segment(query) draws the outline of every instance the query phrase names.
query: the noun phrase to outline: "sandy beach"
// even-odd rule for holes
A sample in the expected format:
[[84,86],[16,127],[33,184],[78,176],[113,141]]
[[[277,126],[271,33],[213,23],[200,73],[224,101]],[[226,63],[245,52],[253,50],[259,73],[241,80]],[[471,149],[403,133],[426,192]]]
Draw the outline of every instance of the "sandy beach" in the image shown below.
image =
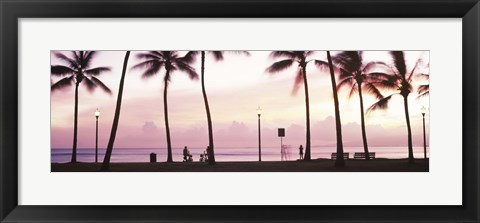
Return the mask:
[[[414,164],[409,164],[407,159],[376,159],[367,161],[365,160],[346,160],[346,167],[334,167],[334,160],[326,159],[317,159],[310,161],[274,161],[252,162],[218,162],[214,165],[200,162],[193,162],[185,163],[181,162],[167,163],[163,162],[155,163],[111,163],[109,172],[429,172],[429,160],[417,159]],[[99,172],[102,163],[51,163],[51,172]]]

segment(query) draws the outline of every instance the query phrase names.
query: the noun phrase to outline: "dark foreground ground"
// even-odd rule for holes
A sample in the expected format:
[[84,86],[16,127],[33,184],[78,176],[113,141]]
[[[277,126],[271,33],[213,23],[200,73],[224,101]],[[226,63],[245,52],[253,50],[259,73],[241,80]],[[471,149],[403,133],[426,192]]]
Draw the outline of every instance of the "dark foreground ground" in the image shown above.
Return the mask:
[[[185,163],[181,162],[167,163],[111,163],[109,171],[114,172],[429,172],[429,160],[417,159],[414,164],[409,164],[407,159],[378,159],[366,161],[367,160],[346,160],[346,167],[334,167],[334,160],[324,159],[319,159],[310,161],[287,161],[237,162],[218,162],[214,165],[210,165],[206,163],[194,162]],[[95,172],[100,171],[101,163],[65,163],[65,164],[51,163],[51,172]]]

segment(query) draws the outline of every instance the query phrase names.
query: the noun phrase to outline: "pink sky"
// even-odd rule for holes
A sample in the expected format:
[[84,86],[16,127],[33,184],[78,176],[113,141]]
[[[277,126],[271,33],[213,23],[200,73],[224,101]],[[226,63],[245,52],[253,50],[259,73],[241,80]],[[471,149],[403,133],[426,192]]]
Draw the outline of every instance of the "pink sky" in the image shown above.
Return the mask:
[[[265,73],[265,69],[276,60],[269,57],[269,51],[252,51],[250,56],[225,53],[225,61],[215,62],[207,55],[205,70],[205,82],[213,120],[215,147],[254,147],[258,145],[256,108],[260,106],[264,111],[261,117],[262,127],[262,146],[278,146],[277,128],[286,128],[285,144],[296,145],[305,144],[305,110],[303,86],[296,95],[291,95],[295,74],[295,68],[273,75]],[[141,71],[128,69],[125,80],[121,116],[115,144],[116,148],[166,148],[163,109],[163,86],[162,81],[164,70],[149,79],[141,79]],[[91,66],[110,66],[112,70],[98,77],[113,91],[111,96],[98,89],[90,94],[82,85],[79,89],[78,148],[93,148],[95,144],[95,121],[94,112],[98,106],[101,112],[99,120],[99,148],[106,147],[111,129],[125,51],[100,51]],[[177,71],[173,75],[168,91],[170,127],[173,147],[206,147],[208,140],[206,116],[201,90],[201,82],[188,79],[186,74]],[[333,99],[330,78],[328,73],[316,69],[310,64],[307,72],[309,84],[312,145],[335,145],[335,128]],[[367,135],[370,146],[406,146],[407,142],[403,102],[400,96],[391,101],[389,110],[374,112],[366,116]],[[73,132],[74,87],[59,91],[52,92],[51,105],[51,136],[52,148],[72,148]],[[348,99],[346,89],[339,94],[344,145],[349,146],[362,146],[360,124],[360,116],[358,95]],[[428,97],[416,100],[416,91],[409,96],[410,116],[414,145],[423,145],[421,107],[428,106]],[[427,64],[429,60],[429,51],[407,51],[406,55],[409,71],[419,57]],[[367,61],[381,61],[392,63],[387,51],[366,51],[363,58]],[[129,69],[138,62],[135,50],[131,55],[128,65]],[[365,109],[375,102],[374,98],[364,94]],[[325,51],[318,51],[312,58],[326,60]],[[417,78],[413,83],[415,87],[426,82]],[[193,66],[200,75],[200,59]],[[52,65],[63,63],[52,55]],[[428,138],[428,113],[426,119]],[[426,68],[418,71],[429,72]],[[59,78],[51,77],[54,82]]]

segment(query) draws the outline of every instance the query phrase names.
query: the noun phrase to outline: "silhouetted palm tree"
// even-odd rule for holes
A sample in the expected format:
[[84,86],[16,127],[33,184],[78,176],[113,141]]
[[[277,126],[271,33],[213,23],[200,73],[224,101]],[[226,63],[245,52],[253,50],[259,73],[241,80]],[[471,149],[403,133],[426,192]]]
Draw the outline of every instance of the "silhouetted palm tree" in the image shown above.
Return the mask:
[[107,71],[111,71],[109,67],[99,67],[91,68],[91,63],[97,52],[95,51],[71,51],[71,58],[62,53],[58,52],[54,53],[55,57],[66,63],[66,65],[51,65],[51,74],[62,78],[51,86],[52,91],[60,89],[74,85],[75,87],[74,123],[74,130],[72,154],[71,162],[74,163],[78,161],[76,156],[77,150],[78,102],[78,86],[83,82],[89,92],[93,92],[95,88],[99,87],[104,91],[111,94],[111,90],[96,77],[97,76]]
[[298,64],[298,68],[295,80],[294,88],[292,93],[295,94],[298,90],[302,83],[304,84],[305,94],[306,118],[306,138],[305,155],[304,160],[311,160],[311,150],[310,141],[311,143],[310,134],[310,120],[309,101],[308,86],[306,69],[307,65],[311,60],[307,61],[307,57],[314,53],[314,51],[273,51],[270,55],[270,57],[275,58],[285,58],[281,60],[274,63],[266,69],[266,72],[274,74],[285,70],[289,68],[296,63]]
[[336,151],[337,155],[335,163],[335,166],[345,166],[345,163],[343,155],[343,149],[342,130],[340,114],[337,88],[334,68],[331,55],[330,56],[330,51],[326,51],[327,55],[327,58],[328,62],[326,63],[323,61],[319,60],[315,60],[315,64],[319,67],[322,68],[326,66],[328,66],[330,73],[332,89],[334,100],[335,113],[336,129],[337,149]]
[[361,51],[343,51],[334,56],[333,59],[335,65],[340,71],[340,79],[338,85],[338,90],[347,86],[350,88],[349,99],[356,92],[358,92],[360,103],[361,126],[364,151],[366,155],[366,159],[370,160],[365,125],[364,109],[363,98],[363,93],[364,89],[368,93],[376,97],[377,101],[378,100],[384,97],[382,95],[375,85],[379,75],[383,75],[381,73],[369,72],[374,65],[379,64],[386,65],[381,62],[374,62],[364,63],[362,53]]
[[408,96],[412,90],[412,78],[420,60],[418,60],[413,68],[410,72],[407,72],[407,68],[403,51],[391,51],[390,53],[393,59],[394,67],[391,67],[392,74],[383,73],[383,80],[378,82],[377,81],[378,86],[384,88],[392,90],[398,90],[398,92],[382,98],[375,103],[369,108],[367,112],[378,109],[384,109],[388,108],[388,104],[393,95],[401,95],[403,98],[408,137],[408,157],[409,163],[414,163],[414,159],[412,143],[412,137],[410,121],[409,117],[408,100]]
[[108,143],[106,152],[103,163],[101,169],[103,171],[105,171],[109,169],[110,160],[112,152],[118,126],[121,108],[122,99],[124,83],[125,76],[129,57],[131,51],[127,51],[124,60],[122,73],[119,86],[119,90],[117,100],[114,118],[111,131],[110,138]]
[[194,62],[195,58],[194,56],[195,52],[188,52],[185,56],[181,57],[179,56],[177,51],[150,51],[147,53],[141,53],[137,54],[137,58],[143,60],[142,62],[132,67],[132,69],[145,69],[142,75],[142,78],[147,78],[151,77],[159,72],[163,67],[165,70],[165,74],[163,79],[164,83],[164,91],[163,95],[164,109],[164,115],[166,132],[167,142],[167,162],[173,162],[171,145],[169,123],[168,116],[168,112],[167,93],[168,85],[171,79],[171,76],[174,71],[180,71],[184,72],[188,75],[191,80],[198,79],[198,75],[193,67],[189,65]]
[[[208,160],[209,164],[215,164],[214,146],[213,133],[213,129],[210,109],[206,92],[205,83],[205,77],[204,73],[205,69],[205,58],[207,53],[210,53],[213,57],[215,61],[223,61],[224,57],[224,52],[226,51],[200,51],[201,57],[201,76],[202,92],[206,111],[207,117],[208,128],[209,138],[209,145]],[[229,51],[227,52],[240,53],[248,55],[250,54],[246,51]],[[199,52],[193,51],[191,53],[192,56],[197,54]]]

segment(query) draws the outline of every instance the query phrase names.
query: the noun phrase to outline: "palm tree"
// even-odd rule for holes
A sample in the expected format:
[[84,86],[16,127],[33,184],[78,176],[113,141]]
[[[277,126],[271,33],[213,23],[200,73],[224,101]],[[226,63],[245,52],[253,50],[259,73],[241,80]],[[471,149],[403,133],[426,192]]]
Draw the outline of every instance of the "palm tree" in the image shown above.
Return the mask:
[[361,126],[364,151],[366,155],[366,159],[370,160],[365,125],[363,94],[363,90],[375,96],[377,100],[383,98],[383,96],[374,84],[381,73],[368,73],[375,64],[386,64],[379,62],[371,62],[365,64],[363,60],[362,51],[343,51],[333,57],[334,64],[340,71],[340,78],[338,86],[339,91],[343,87],[347,86],[350,88],[349,99],[356,92],[358,92],[360,103]]
[[99,87],[104,91],[111,94],[111,90],[96,77],[105,72],[110,71],[110,67],[99,67],[91,68],[91,63],[97,52],[95,51],[71,51],[72,57],[69,57],[62,53],[56,52],[54,56],[67,64],[65,65],[51,65],[51,75],[59,77],[64,77],[51,86],[51,90],[53,91],[74,85],[75,87],[74,123],[74,130],[72,154],[71,163],[77,163],[77,138],[78,116],[78,86],[83,82],[89,92],[93,92],[93,90]]
[[181,57],[179,56],[177,51],[150,51],[146,53],[141,53],[137,54],[137,58],[143,61],[136,65],[131,68],[134,69],[145,69],[142,75],[142,78],[149,78],[160,72],[163,67],[165,70],[165,74],[163,78],[164,86],[163,100],[164,104],[164,115],[166,132],[167,144],[167,162],[173,162],[172,155],[168,114],[167,91],[169,83],[170,82],[172,73],[176,71],[181,71],[187,74],[189,78],[193,80],[198,79],[198,75],[193,67],[189,65],[194,62],[195,56],[194,58],[195,52],[188,52],[185,56]]
[[114,118],[111,131],[110,137],[107,148],[103,163],[101,169],[103,171],[105,171],[109,169],[110,160],[116,135],[117,130],[119,121],[123,92],[124,82],[130,51],[127,51],[125,55],[123,66],[122,75],[120,81],[116,107],[115,112]]
[[413,68],[410,72],[407,72],[407,68],[403,51],[391,51],[390,53],[393,59],[394,66],[389,69],[393,72],[390,74],[382,73],[382,81],[377,82],[378,86],[384,88],[392,90],[397,90],[398,92],[392,94],[386,97],[383,97],[371,106],[369,108],[367,112],[379,109],[387,109],[390,99],[395,95],[400,95],[403,97],[404,105],[405,116],[406,120],[408,137],[408,157],[409,163],[414,163],[413,149],[412,144],[412,137],[408,105],[408,96],[412,91],[413,88],[411,82],[412,82],[412,78],[420,60],[418,60]]
[[307,74],[306,69],[307,65],[311,60],[307,61],[307,57],[313,54],[315,51],[273,51],[270,55],[270,57],[275,58],[285,58],[281,60],[274,63],[266,69],[266,72],[274,74],[285,70],[289,68],[294,64],[298,63],[298,68],[295,80],[294,88],[292,93],[295,94],[298,90],[302,83],[304,84],[305,95],[306,117],[306,138],[305,155],[304,160],[311,160],[310,135],[310,122],[309,99],[308,89]]
[[342,132],[340,115],[339,106],[337,86],[336,84],[334,68],[331,55],[330,56],[330,51],[326,51],[328,63],[326,63],[323,61],[319,60],[315,60],[315,64],[319,67],[322,68],[327,65],[329,69],[330,73],[332,89],[334,98],[336,129],[337,149],[336,151],[337,155],[335,163],[335,166],[341,166],[341,167],[345,166],[345,163],[343,155],[343,147]]
[[[213,57],[215,61],[223,61],[224,57],[224,51],[200,51],[201,55],[201,76],[202,92],[206,111],[208,127],[209,139],[209,145],[208,160],[209,164],[215,164],[214,146],[213,135],[213,129],[210,109],[206,92],[205,83],[204,73],[205,67],[205,58],[207,53],[210,53]],[[229,51],[231,52],[238,53],[242,53],[248,55],[250,54],[246,51]],[[197,54],[198,52],[194,51],[190,53],[192,56]]]

